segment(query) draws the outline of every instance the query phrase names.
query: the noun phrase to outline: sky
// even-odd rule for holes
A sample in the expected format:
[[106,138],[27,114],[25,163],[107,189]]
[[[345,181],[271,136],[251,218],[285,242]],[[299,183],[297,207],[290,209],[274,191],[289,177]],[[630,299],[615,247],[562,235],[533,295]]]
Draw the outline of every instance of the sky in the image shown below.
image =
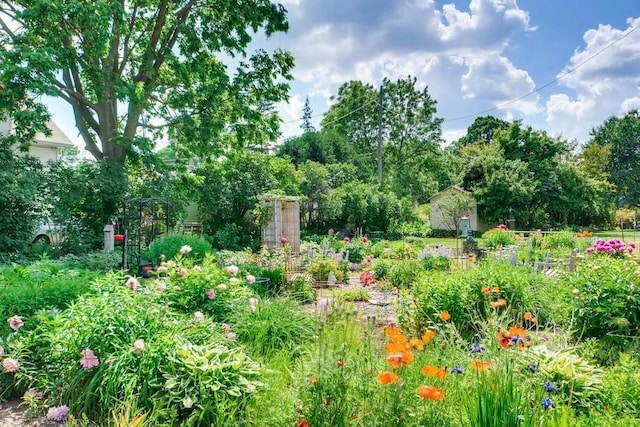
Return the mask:
[[[287,8],[290,25],[289,33],[275,35],[268,40],[258,37],[251,47],[272,50],[278,47],[289,50],[297,60],[289,100],[277,106],[283,122],[281,140],[301,134],[299,119],[307,96],[317,124],[331,105],[331,98],[342,84],[351,80],[360,80],[378,87],[385,77],[394,80],[412,75],[416,77],[419,85],[426,86],[437,103],[437,116],[443,118],[443,138],[448,144],[464,135],[468,127],[477,116],[489,114],[507,120],[521,119],[524,124],[562,138],[584,144],[589,138],[589,132],[611,116],[620,116],[632,109],[640,109],[640,3],[636,0],[470,0],[462,1],[416,0],[279,0]],[[73,124],[70,111],[59,102],[50,103],[56,121],[71,138],[81,144]]]

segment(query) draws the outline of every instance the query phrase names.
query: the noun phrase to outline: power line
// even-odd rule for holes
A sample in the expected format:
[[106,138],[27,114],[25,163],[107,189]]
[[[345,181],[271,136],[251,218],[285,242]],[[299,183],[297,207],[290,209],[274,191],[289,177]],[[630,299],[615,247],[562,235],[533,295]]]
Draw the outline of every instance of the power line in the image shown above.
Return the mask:
[[578,64],[542,86],[526,94],[494,107],[476,113],[444,120],[444,122],[450,122],[465,119],[482,115],[492,111],[494,111],[519,101],[529,96],[539,92],[564,78],[614,45],[626,38],[632,33],[640,27],[640,23],[622,36],[611,42],[595,53]]

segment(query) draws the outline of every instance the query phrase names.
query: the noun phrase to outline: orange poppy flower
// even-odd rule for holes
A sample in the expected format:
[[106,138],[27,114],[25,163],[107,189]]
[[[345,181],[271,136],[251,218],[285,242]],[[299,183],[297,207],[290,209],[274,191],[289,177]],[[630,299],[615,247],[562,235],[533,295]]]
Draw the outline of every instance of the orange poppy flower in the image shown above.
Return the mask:
[[492,290],[493,293],[498,293],[500,292],[500,288],[498,287],[493,287]]
[[509,336],[514,337],[517,335],[522,339],[526,336],[526,331],[521,327],[514,326],[510,327],[508,332]]
[[536,322],[537,324],[537,317],[532,317],[530,320],[531,322],[535,324]]
[[398,368],[402,365],[407,366],[412,361],[414,357],[411,352],[400,352],[396,353],[392,353],[388,355],[386,359],[389,364],[394,368]]
[[490,293],[491,293],[491,288],[486,286],[484,286],[481,288],[481,292],[486,295]]
[[401,334],[401,333],[400,329],[392,326],[387,326],[385,329],[385,335],[393,339],[394,336]]
[[298,426],[299,427],[310,427],[310,423],[305,419],[300,419]]
[[442,380],[446,377],[447,373],[447,369],[445,368],[440,368],[436,373],[436,378]]
[[486,370],[490,369],[491,365],[490,362],[486,361],[473,361],[471,364],[472,368],[479,371]]
[[439,318],[444,321],[449,321],[451,317],[450,313],[446,311],[443,311],[439,313]]
[[308,381],[310,384],[314,384],[318,381],[317,380],[315,377],[311,376],[312,377],[308,377]]
[[421,338],[422,340],[425,344],[431,341],[431,339],[435,337],[437,332],[428,330],[429,331],[424,332],[424,333]]
[[385,385],[389,384],[390,383],[398,383],[399,381],[399,377],[391,372],[389,371],[385,371],[377,375],[377,380],[380,384]]
[[523,314],[523,318],[526,320],[530,320],[534,317],[533,316],[531,312],[526,312]]
[[444,397],[444,392],[442,388],[437,388],[432,386],[422,385],[417,388],[416,392],[419,396],[426,399],[430,399],[436,401],[441,401]]
[[412,338],[409,340],[409,344],[413,347],[419,350],[422,350],[424,343],[423,341],[417,338]]
[[386,349],[388,353],[399,353],[410,350],[411,348],[411,344],[409,343],[399,343],[393,342],[386,345]]
[[421,370],[426,376],[433,377],[435,376],[438,370],[439,369],[434,366],[428,365],[427,366],[423,366]]
[[504,332],[499,332],[498,335],[499,344],[504,348],[508,348],[511,342],[511,337],[506,335]]
[[507,303],[505,299],[497,299],[499,300],[490,302],[490,305],[495,308],[503,306],[505,306]]

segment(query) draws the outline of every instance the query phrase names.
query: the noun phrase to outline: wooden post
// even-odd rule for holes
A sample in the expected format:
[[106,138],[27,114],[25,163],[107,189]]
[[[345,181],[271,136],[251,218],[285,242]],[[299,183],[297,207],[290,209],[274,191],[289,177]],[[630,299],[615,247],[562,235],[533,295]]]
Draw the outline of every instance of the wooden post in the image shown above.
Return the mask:
[[103,229],[104,233],[104,251],[107,252],[112,252],[114,249],[114,228],[112,224],[106,224]]

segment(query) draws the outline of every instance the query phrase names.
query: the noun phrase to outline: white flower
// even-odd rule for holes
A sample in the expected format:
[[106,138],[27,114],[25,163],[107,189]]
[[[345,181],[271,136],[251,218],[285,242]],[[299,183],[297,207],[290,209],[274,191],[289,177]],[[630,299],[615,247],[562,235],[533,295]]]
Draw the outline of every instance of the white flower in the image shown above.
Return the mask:
[[11,317],[7,320],[11,328],[15,332],[17,332],[19,328],[23,326],[23,322],[21,316],[16,316]]
[[162,281],[158,281],[157,284],[157,286],[158,290],[163,291],[166,289],[166,283]]
[[233,277],[229,279],[230,283],[233,285],[238,285],[240,283],[240,279]]
[[180,253],[184,255],[191,252],[192,251],[192,247],[188,245],[181,246]]
[[0,355],[3,355],[4,354],[4,350],[3,347],[0,346]]
[[225,269],[226,273],[230,275],[235,276],[239,273],[239,269],[237,266],[233,265],[229,266],[228,265]]
[[246,277],[247,282],[252,285],[254,284],[256,280],[255,276],[251,275],[252,274],[247,274]]
[[227,288],[228,287],[224,284],[219,284],[218,287],[219,290],[222,291],[226,290]]
[[255,298],[250,298],[249,301],[250,307],[252,312],[255,312],[257,308],[258,304],[258,300]]
[[134,342],[133,346],[135,354],[140,355],[145,348],[145,345],[143,340],[139,339]]
[[196,321],[200,321],[204,320],[204,314],[200,311],[196,311],[194,314],[194,320]]
[[579,290],[576,288],[575,287],[572,291],[573,296],[574,295],[578,295],[579,294]]
[[65,405],[62,406],[49,408],[47,414],[47,419],[50,421],[63,421],[67,420],[69,412],[69,408]]
[[178,270],[178,274],[179,278],[183,278],[187,275],[188,271],[186,268],[181,268]]
[[193,270],[198,271],[202,271],[202,267],[199,265],[195,265],[193,268]]
[[137,291],[136,290],[140,285],[138,281],[138,280],[133,277],[131,277],[127,280],[126,284],[127,288],[133,292]]
[[236,334],[233,332],[228,332],[225,336],[228,340],[233,341],[237,340],[236,339]]

